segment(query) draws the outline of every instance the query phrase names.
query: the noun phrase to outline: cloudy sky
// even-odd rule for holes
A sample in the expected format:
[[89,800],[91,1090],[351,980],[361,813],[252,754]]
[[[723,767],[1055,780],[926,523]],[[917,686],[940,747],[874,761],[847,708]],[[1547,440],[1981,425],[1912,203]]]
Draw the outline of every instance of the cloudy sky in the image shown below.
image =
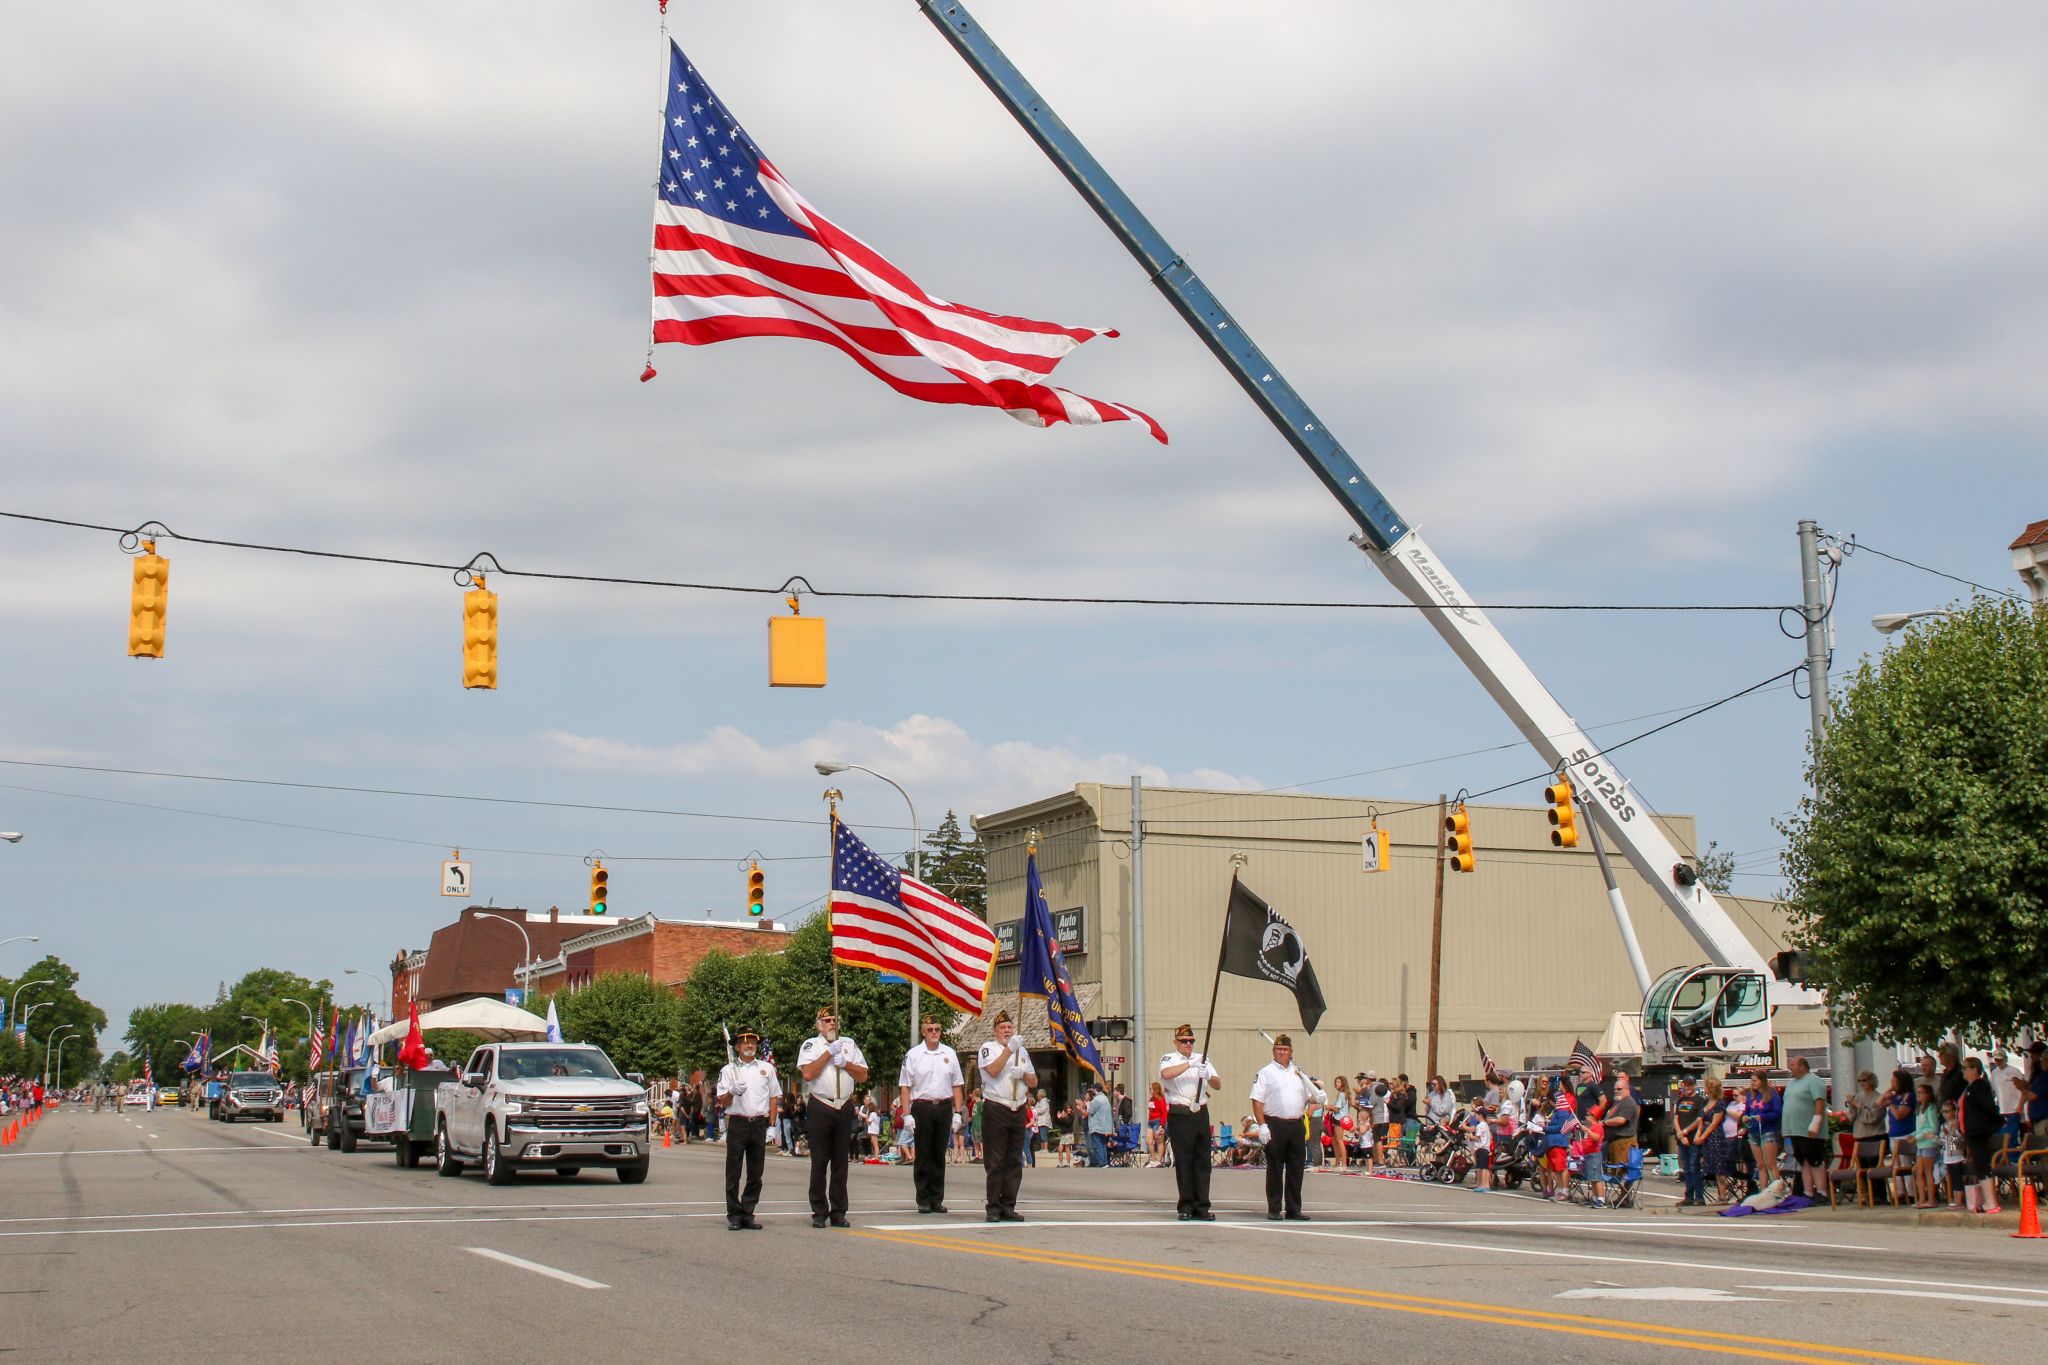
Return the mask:
[[[1343,515],[909,0],[672,4],[680,43],[802,192],[940,294],[993,310],[1122,329],[1064,364],[1063,383],[1157,415],[1170,447],[1129,426],[1044,430],[897,397],[830,349],[787,340],[662,349],[644,386],[647,246],[664,61],[652,3],[63,5],[9,13],[0,47],[0,511],[451,564],[488,550],[511,568],[823,589],[1388,601]],[[2047,18],[2034,6],[1223,3],[1141,0],[976,0],[976,14],[1479,598],[1499,602],[1796,602],[1798,519],[1967,578],[2012,588],[2005,543],[2048,508]],[[39,932],[118,1023],[136,1003],[199,998],[257,964],[338,977],[424,943],[452,905],[434,894],[441,850],[461,845],[497,905],[577,904],[590,849],[612,854],[617,911],[737,915],[747,855],[770,857],[771,911],[804,914],[825,889],[817,757],[868,763],[909,786],[926,816],[990,811],[1096,780],[1315,790],[1395,799],[1494,785],[1540,766],[1428,627],[1402,613],[830,603],[831,687],[769,691],[762,624],[775,599],[501,579],[501,689],[460,688],[460,593],[447,574],[174,545],[168,658],[125,658],[128,565],[113,535],[0,520],[6,759],[766,817],[788,823],[590,812],[0,767],[0,816],[0,934]],[[1789,668],[1802,653],[1769,615],[1501,616],[1501,625],[1569,709],[1606,741]],[[1745,856],[1742,891],[1772,889],[1773,819],[1798,801],[1806,704],[1781,685],[1634,747],[1624,767],[1650,801]],[[1942,605],[1963,588],[1870,554],[1842,573],[1837,669],[1880,646],[1871,613]],[[904,822],[894,793],[851,774],[849,816],[879,828]]]

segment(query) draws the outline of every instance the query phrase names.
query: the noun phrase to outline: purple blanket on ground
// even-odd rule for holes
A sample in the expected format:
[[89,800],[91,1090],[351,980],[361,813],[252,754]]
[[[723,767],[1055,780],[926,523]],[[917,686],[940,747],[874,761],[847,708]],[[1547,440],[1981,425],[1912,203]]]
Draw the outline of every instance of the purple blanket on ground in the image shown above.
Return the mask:
[[1761,1214],[1777,1214],[1794,1212],[1814,1207],[1816,1201],[1801,1195],[1792,1195],[1772,1208],[1760,1209],[1738,1204],[1721,1210],[1719,1216],[1728,1217],[1737,1217]]

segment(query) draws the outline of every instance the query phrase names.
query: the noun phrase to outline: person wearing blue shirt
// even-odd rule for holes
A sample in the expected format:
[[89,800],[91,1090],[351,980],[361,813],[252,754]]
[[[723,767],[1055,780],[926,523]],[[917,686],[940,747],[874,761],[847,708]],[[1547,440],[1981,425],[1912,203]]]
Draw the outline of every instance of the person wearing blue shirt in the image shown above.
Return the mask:
[[1110,1135],[1114,1130],[1114,1120],[1107,1095],[1099,1087],[1090,1087],[1087,1109],[1087,1134],[1089,1146],[1089,1166],[1097,1168],[1106,1168],[1109,1159],[1108,1144]]

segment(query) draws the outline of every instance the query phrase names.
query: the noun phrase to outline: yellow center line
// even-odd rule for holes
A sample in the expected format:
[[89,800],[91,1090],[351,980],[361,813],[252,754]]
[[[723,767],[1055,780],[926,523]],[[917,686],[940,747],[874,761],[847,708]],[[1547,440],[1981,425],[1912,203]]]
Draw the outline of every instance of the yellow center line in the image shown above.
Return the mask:
[[1792,1362],[1796,1365],[1842,1365],[1843,1360],[1882,1360],[1917,1365],[1968,1365],[1951,1359],[1798,1342],[1493,1304],[1279,1279],[1034,1248],[1001,1247],[929,1234],[856,1230],[856,1235],[925,1248],[1074,1269],[1369,1308],[1728,1355]]

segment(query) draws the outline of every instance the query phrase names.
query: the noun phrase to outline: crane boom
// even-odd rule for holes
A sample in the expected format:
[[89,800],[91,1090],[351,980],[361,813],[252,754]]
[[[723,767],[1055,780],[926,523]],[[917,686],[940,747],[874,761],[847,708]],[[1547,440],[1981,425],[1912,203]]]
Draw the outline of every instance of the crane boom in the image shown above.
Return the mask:
[[[1409,525],[1233,317],[957,0],[918,0],[926,15],[1147,272],[1148,276],[1359,526],[1355,540],[1398,591],[1416,605],[1537,752],[1593,799],[1589,804],[1609,837],[1716,965],[1766,970],[1763,959],[1711,892],[1698,883],[1681,887],[1673,874],[1682,857],[1614,764],[1549,692],[1414,529]],[[1793,1004],[1793,994],[1772,982],[1773,997]]]

